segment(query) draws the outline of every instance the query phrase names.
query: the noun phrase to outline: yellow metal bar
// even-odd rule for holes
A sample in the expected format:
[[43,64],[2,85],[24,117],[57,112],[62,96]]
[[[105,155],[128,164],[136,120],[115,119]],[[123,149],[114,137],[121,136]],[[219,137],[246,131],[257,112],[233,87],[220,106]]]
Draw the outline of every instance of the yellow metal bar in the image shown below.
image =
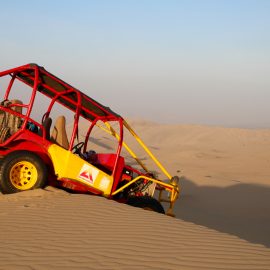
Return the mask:
[[149,149],[139,137],[135,132],[124,119],[123,123],[124,125],[129,131],[138,142],[143,148],[146,152],[152,159],[165,175],[170,179],[173,177],[168,173],[168,172],[157,159],[152,153]]
[[[149,173],[149,171],[145,165],[142,162],[131,149],[123,140],[123,145],[130,154],[137,162],[145,171],[145,172]],[[118,141],[120,138],[119,136],[113,128],[109,123],[105,122],[105,126],[106,125],[108,129],[105,128],[97,124],[96,125],[101,129],[115,137],[116,137]]]
[[175,216],[173,212],[174,205],[176,200],[177,200],[179,192],[179,187],[173,184],[167,184],[159,180],[143,176],[139,176],[137,177],[125,185],[114,192],[113,191],[112,196],[116,195],[117,194],[140,179],[146,179],[150,181],[158,184],[164,187],[164,189],[170,192],[170,196],[169,199],[163,199],[162,197],[162,193],[163,189],[161,190],[160,191],[159,201],[162,202],[166,202],[170,204],[168,209],[166,212],[167,215],[175,217],[173,216]]
[[149,177],[143,176],[139,176],[130,181],[125,185],[113,192],[112,195],[113,196],[125,189],[125,188],[129,186],[140,179],[145,179],[158,184],[161,186],[162,186],[166,189],[172,191],[177,189],[173,186],[173,185],[165,183],[159,180],[154,179]]

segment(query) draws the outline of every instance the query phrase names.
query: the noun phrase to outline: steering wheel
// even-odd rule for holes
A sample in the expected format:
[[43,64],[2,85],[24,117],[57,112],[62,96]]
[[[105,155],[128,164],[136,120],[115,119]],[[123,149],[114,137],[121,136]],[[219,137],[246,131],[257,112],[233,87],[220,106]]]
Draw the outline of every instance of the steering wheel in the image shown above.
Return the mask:
[[74,154],[77,154],[81,157],[83,157],[82,151],[83,145],[84,147],[84,142],[81,142],[77,143],[77,144],[73,146],[72,151]]

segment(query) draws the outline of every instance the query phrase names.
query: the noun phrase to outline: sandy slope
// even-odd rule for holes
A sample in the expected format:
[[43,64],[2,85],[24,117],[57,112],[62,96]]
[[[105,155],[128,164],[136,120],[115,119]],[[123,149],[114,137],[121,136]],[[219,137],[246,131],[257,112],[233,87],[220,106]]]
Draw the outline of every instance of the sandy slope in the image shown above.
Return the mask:
[[270,248],[270,134],[270,130],[257,130],[189,125],[161,125],[139,121],[131,121],[132,124],[154,152],[172,173],[181,176],[182,195],[176,206],[176,213],[178,218],[234,235],[254,243],[260,243]]
[[[270,130],[248,130],[213,127],[160,125],[141,121],[131,121],[137,132],[166,166],[171,173],[181,176],[182,195],[176,206],[177,219],[130,207],[102,198],[84,195],[71,195],[63,191],[51,188],[9,195],[0,195],[0,269],[270,269],[270,155]],[[92,146],[97,150],[104,148],[111,149],[107,140],[103,145],[100,140]],[[146,156],[143,155],[144,162],[151,166]],[[131,143],[135,150],[137,146]]]
[[17,195],[1,196],[0,269],[118,269],[270,269],[270,250],[260,245],[251,244],[234,236],[216,231],[188,222],[175,219],[156,213],[134,208],[98,197],[83,195],[71,195],[58,190],[49,189],[48,191],[40,190],[32,191]]

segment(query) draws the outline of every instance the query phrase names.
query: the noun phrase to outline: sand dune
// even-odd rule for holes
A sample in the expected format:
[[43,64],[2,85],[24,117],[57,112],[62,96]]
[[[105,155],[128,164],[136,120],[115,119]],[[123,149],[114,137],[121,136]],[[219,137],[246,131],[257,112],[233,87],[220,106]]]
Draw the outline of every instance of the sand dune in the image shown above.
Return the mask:
[[[233,129],[216,127],[163,125],[141,121],[131,121],[137,132],[166,166],[171,173],[181,176],[182,194],[176,206],[176,219],[125,205],[96,196],[71,194],[48,186],[45,190],[37,190],[8,195],[0,195],[0,269],[38,269],[164,269],[270,269],[270,177],[270,130],[255,130]],[[93,146],[100,149],[108,146],[100,144]],[[144,162],[151,166],[147,157],[143,156]],[[131,143],[135,150],[135,145]]]
[[191,125],[163,125],[152,123],[148,126],[145,122],[135,121],[130,121],[146,143],[168,168],[171,173],[182,175],[190,179],[199,185],[209,184],[219,186],[226,186],[239,183],[252,183],[266,185],[270,185],[269,177],[270,173],[270,129],[259,130],[216,127]]
[[123,205],[103,198],[85,195],[74,195],[49,189],[25,192],[25,194],[1,196],[1,222],[0,269],[269,269],[270,263],[270,250],[260,245],[251,244],[234,236],[213,230],[184,221],[175,219],[159,214]]
[[160,125],[153,123],[149,125],[134,120],[132,123],[148,145],[152,147],[152,151],[160,158],[172,174],[178,174],[181,178],[182,193],[181,198],[177,203],[176,212],[178,218],[224,232],[236,235],[253,243],[259,243],[270,247],[270,201],[270,130],[228,128],[191,125]]

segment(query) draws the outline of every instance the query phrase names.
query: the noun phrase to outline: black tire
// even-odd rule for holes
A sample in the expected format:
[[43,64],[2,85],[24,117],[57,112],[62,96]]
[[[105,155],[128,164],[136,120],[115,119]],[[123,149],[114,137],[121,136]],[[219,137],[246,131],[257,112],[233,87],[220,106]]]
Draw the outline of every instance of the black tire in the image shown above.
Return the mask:
[[39,156],[31,152],[27,151],[16,151],[7,155],[2,161],[0,173],[0,189],[2,193],[7,194],[19,192],[32,189],[43,188],[47,184],[48,178],[48,172],[47,168],[45,164]]
[[128,198],[127,203],[129,205],[136,207],[142,208],[146,210],[154,211],[160,213],[165,214],[164,208],[163,207],[160,202],[153,198],[149,196],[132,196]]

